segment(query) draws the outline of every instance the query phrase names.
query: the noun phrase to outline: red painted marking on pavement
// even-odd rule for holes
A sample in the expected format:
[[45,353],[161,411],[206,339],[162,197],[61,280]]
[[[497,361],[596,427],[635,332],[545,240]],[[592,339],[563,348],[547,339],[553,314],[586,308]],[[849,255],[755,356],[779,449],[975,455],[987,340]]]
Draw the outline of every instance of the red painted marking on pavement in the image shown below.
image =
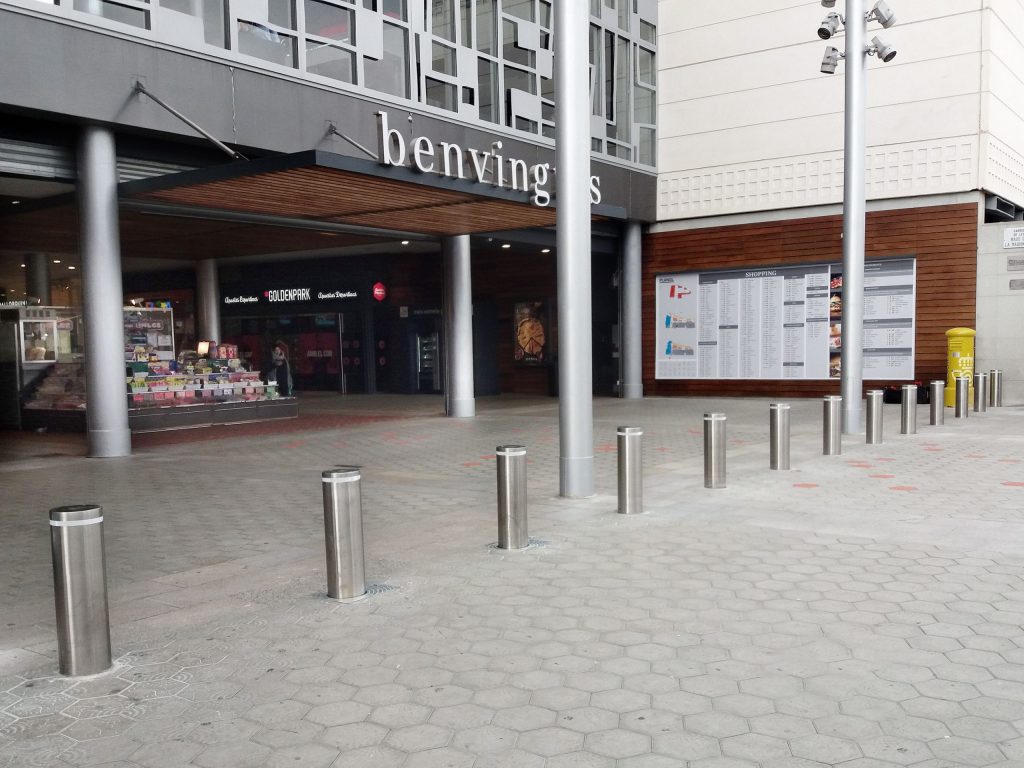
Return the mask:
[[489,455],[484,455],[480,456],[481,459],[488,460],[494,460],[496,459],[496,455],[491,454]]
[[924,450],[928,452],[941,452],[945,449],[937,447],[936,447],[925,447]]
[[691,428],[687,430],[689,434],[701,434],[702,430],[694,428]]
[[969,458],[976,459],[980,459],[987,458],[987,456],[983,454],[977,454],[971,453],[973,454],[967,454],[966,457]]
[[808,489],[813,488],[817,488],[820,486],[815,483],[794,483],[792,487],[799,488]]
[[891,479],[897,477],[892,474],[873,474],[868,476],[871,478],[884,479]]
[[1016,481],[1005,481],[1001,484],[1005,486],[1016,487],[1024,487],[1024,482]]
[[1021,460],[1017,459],[999,459],[1000,463],[1008,463],[1015,464],[1020,463]]
[[896,459],[891,457],[880,457],[875,460],[881,462],[891,462],[896,461]]
[[618,449],[613,445],[601,445],[596,448],[596,451],[599,452],[609,453],[614,452]]
[[462,466],[466,467],[470,467],[481,466],[481,462],[471,461],[467,461],[462,463]]
[[291,442],[285,445],[286,448],[293,449],[301,447],[305,445],[308,442],[304,440],[299,440]]
[[897,491],[901,491],[912,492],[918,489],[914,486],[890,486],[889,490]]
[[670,450],[666,447],[658,447],[654,450],[656,450],[660,452],[666,452]]

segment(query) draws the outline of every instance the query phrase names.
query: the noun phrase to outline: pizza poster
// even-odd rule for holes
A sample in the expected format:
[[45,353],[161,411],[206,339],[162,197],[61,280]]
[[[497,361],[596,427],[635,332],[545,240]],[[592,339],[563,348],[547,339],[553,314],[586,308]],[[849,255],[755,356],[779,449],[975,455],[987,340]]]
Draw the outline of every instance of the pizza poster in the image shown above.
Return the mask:
[[545,301],[515,303],[513,310],[514,342],[514,358],[517,363],[527,365],[540,365],[547,362],[547,332],[548,324]]
[[[811,264],[658,275],[656,279],[656,326],[655,373],[657,379],[827,379],[841,376],[843,283],[842,264]],[[916,260],[912,258],[869,260],[865,266],[864,294],[863,375],[867,379],[913,380],[916,283]]]

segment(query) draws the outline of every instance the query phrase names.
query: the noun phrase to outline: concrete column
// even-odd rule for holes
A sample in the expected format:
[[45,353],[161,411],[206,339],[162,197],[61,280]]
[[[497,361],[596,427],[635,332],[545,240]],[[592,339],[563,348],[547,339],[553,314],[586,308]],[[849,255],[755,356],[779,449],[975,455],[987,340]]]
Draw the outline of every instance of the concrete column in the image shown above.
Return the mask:
[[26,269],[26,291],[28,299],[37,298],[41,306],[49,306],[52,300],[50,288],[50,259],[46,254],[32,253],[25,256]]
[[594,495],[592,353],[590,151],[589,66],[589,4],[587,0],[559,0],[555,4],[555,51],[556,110],[557,289],[560,452],[560,495],[567,497],[585,497]]
[[443,238],[442,244],[444,267],[444,313],[446,358],[445,393],[446,415],[457,418],[472,418],[475,414],[473,341],[472,322],[472,290],[470,237],[466,235]]
[[220,311],[220,297],[217,264],[215,259],[206,259],[197,263],[196,274],[197,294],[196,298],[197,326],[196,330],[197,340],[210,340],[223,341],[221,334]]
[[118,223],[117,176],[114,134],[109,129],[89,126],[83,129],[78,148],[80,248],[82,258],[83,314],[86,332],[87,434],[87,454],[92,457],[118,457],[131,455],[131,448],[125,380],[123,296]]
[[642,316],[641,312],[642,278],[641,260],[642,252],[642,226],[637,222],[628,222],[624,227],[622,247],[621,317],[620,324],[621,332],[622,378],[622,397],[626,399],[643,399],[642,373]]

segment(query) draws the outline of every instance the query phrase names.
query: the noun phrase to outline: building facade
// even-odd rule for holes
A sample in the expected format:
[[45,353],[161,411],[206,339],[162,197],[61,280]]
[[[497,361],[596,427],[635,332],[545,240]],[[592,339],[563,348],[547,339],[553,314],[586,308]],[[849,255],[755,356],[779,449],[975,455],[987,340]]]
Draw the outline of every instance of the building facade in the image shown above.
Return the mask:
[[[446,392],[468,368],[482,394],[557,390],[556,150],[555,9],[550,0],[154,0],[3,0],[0,4],[0,117],[0,302],[8,306],[80,302],[86,309],[120,307],[124,300],[175,304],[179,346],[207,339],[235,342],[259,368],[274,339],[287,337],[300,386],[346,392]],[[654,0],[581,0],[578,11],[589,15],[590,131],[592,229],[592,283],[575,290],[594,293],[595,381],[602,392],[622,390],[619,276],[624,249],[631,243],[639,264],[639,226],[655,217],[657,7]],[[124,392],[100,407],[98,390],[119,387],[118,339],[107,329],[106,351],[92,333],[86,359],[106,354],[107,379],[90,386],[89,411],[102,415]],[[471,347],[455,347],[449,301],[467,282],[476,311],[457,321],[477,334]],[[526,316],[545,326],[545,335],[517,343],[516,329]],[[430,348],[435,368],[422,368]]]
[[[844,102],[843,60],[834,76],[818,71],[826,45],[844,49],[842,31],[824,43],[815,32],[829,10],[816,3],[684,4],[660,2],[658,218],[645,243],[644,300],[645,388],[648,393],[693,393],[725,390],[737,394],[791,395],[836,393],[841,332],[836,309],[841,298]],[[869,386],[946,378],[946,330],[962,326],[977,330],[976,367],[1004,369],[1008,396],[1024,400],[1024,355],[1013,341],[1024,307],[1023,283],[1012,279],[1021,252],[1014,237],[1024,208],[1024,57],[1024,6],[1016,0],[983,2],[889,3],[897,24],[885,30],[872,18],[867,33],[897,48],[889,63],[867,56],[866,228],[865,383]],[[674,276],[694,275],[701,281],[693,306],[706,316],[675,310],[666,297]],[[692,316],[695,328],[665,329],[673,314],[683,323]]]

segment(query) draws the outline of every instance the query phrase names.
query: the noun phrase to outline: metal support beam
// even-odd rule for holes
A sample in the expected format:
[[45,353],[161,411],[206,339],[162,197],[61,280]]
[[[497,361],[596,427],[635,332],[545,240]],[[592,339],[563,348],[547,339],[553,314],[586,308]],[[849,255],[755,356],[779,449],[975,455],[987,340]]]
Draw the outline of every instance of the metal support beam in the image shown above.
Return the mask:
[[444,267],[444,310],[446,361],[445,390],[446,415],[457,418],[470,418],[475,415],[472,313],[472,293],[470,237],[466,235],[443,238],[442,243]]
[[89,126],[83,129],[78,148],[78,174],[83,294],[83,315],[86,329],[87,451],[90,457],[121,457],[132,454],[125,382],[123,297],[118,220],[116,153],[114,135],[109,129]]
[[842,428],[843,434],[859,434],[862,430],[864,261],[865,257],[866,187],[866,136],[865,132],[866,86],[866,21],[863,0],[846,0],[846,41],[844,153],[843,287],[841,364]]
[[215,259],[206,259],[197,263],[196,268],[197,297],[197,317],[196,340],[212,340],[223,341],[221,334],[220,309],[220,297],[217,264]]
[[26,294],[29,299],[33,298],[37,299],[40,305],[47,306],[51,305],[50,274],[50,260],[47,254],[39,253],[26,254],[25,260],[26,266]]
[[555,81],[557,85],[556,112],[557,291],[560,452],[560,495],[567,497],[586,497],[594,494],[592,363],[592,332],[590,224],[589,11],[588,0],[559,0],[555,5]]
[[642,320],[641,309],[642,281],[641,258],[642,253],[641,226],[638,222],[628,222],[625,226],[622,241],[622,262],[620,339],[620,352],[622,356],[622,397],[626,399],[643,399],[642,373]]

